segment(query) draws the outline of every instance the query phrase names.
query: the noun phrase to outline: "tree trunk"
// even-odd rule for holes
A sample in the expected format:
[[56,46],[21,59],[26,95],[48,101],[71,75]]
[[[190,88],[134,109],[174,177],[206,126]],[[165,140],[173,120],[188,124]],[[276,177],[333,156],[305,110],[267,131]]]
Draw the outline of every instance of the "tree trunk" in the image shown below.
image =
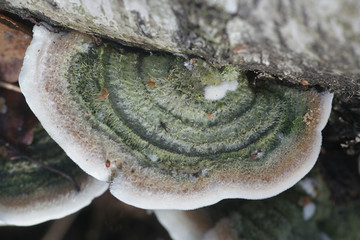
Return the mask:
[[282,0],[249,0],[245,1],[227,0],[186,1],[182,0],[171,1],[167,0],[156,1],[144,0],[130,1],[126,0],[114,1],[99,1],[83,0],[68,2],[53,0],[26,1],[22,0],[6,0],[0,3],[0,7],[26,18],[32,16],[59,26],[70,28],[114,40],[123,44],[153,50],[160,50],[182,54],[192,54],[202,57],[219,66],[230,63],[239,65],[245,70],[254,70],[266,74],[266,76],[299,84],[318,85],[341,95],[360,95],[360,13],[360,3],[355,0],[333,0],[325,2]]

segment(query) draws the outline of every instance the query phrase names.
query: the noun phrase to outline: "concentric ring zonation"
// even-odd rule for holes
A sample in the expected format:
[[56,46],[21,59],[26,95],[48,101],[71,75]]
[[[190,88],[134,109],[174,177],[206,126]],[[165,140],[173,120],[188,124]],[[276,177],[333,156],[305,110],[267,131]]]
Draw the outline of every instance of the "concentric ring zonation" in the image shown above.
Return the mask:
[[[295,134],[306,126],[302,119],[307,110],[307,100],[301,97],[297,90],[279,86],[273,86],[263,89],[251,90],[244,74],[239,71],[238,84],[237,91],[227,92],[226,97],[216,102],[204,99],[203,90],[206,83],[184,66],[185,58],[168,54],[138,52],[111,48],[105,45],[101,47],[93,47],[88,52],[76,54],[70,69],[69,79],[72,96],[80,103],[93,127],[102,129],[109,138],[126,145],[142,156],[138,161],[140,165],[147,166],[165,165],[191,172],[195,172],[204,167],[210,170],[219,164],[234,167],[247,167],[255,169],[267,161],[276,161],[276,159],[268,159],[267,155],[281,143],[284,136]],[[195,67],[204,63],[202,60],[197,60]]]

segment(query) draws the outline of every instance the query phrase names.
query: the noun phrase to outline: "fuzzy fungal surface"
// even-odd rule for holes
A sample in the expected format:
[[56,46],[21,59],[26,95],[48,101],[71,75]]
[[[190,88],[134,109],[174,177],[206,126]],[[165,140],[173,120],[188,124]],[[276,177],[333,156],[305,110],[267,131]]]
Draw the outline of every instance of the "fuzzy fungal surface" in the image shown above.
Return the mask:
[[[75,164],[66,155],[63,151],[50,137],[40,125],[34,132],[34,141],[23,154],[14,153],[11,149],[7,149],[3,145],[0,149],[0,220],[7,224],[25,226],[37,224],[49,220],[63,217],[77,211],[89,204],[93,198],[103,193],[107,189],[108,184],[97,180],[86,174]],[[74,183],[65,178],[65,177],[59,173],[63,173],[73,178]],[[59,172],[58,173],[48,170],[47,166]],[[12,161],[9,156],[15,157]]]
[[[251,86],[245,74],[235,65],[227,65],[218,69],[198,58],[187,59],[183,57],[159,52],[148,52],[107,44],[95,45],[89,37],[75,32],[52,33],[41,27],[35,27],[33,41],[27,52],[20,78],[20,85],[30,107],[50,134],[73,160],[89,174],[101,180],[111,182],[110,191],[121,200],[142,208],[167,208],[190,209],[212,204],[224,198],[244,198],[257,199],[271,197],[289,188],[299,180],[312,168],[319,154],[321,141],[321,132],[329,116],[332,94],[326,92],[320,93],[314,90],[305,91],[278,85],[265,83],[260,88]],[[215,87],[212,98],[205,94],[209,86]]]

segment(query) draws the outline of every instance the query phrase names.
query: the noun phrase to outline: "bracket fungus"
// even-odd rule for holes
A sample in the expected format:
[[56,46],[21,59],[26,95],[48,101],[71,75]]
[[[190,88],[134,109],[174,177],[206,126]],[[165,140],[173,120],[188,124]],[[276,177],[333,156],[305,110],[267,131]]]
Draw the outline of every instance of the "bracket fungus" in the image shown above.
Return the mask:
[[[49,220],[60,218],[75,212],[89,204],[93,199],[106,191],[108,187],[108,183],[100,181],[86,174],[69,159],[63,151],[49,136],[41,127],[36,127],[34,134],[34,142],[26,151],[26,155],[15,155],[15,159],[9,160],[7,155],[14,154],[11,149],[1,148],[0,157],[0,224],[9,225],[27,226],[37,224]],[[44,168],[44,164],[49,167],[66,172],[70,176],[74,176],[74,183],[61,176]],[[42,165],[29,160],[29,158],[39,161]]]
[[[27,51],[19,80],[21,88],[30,107],[50,135],[84,171],[100,180],[110,182],[110,190],[114,196],[127,203],[141,208],[154,209],[192,209],[212,204],[226,198],[260,199],[274,196],[294,185],[312,168],[319,154],[321,142],[321,132],[327,121],[331,109],[332,94],[313,90],[301,90],[269,83],[255,89],[251,87],[244,73],[236,65],[228,65],[218,69],[200,59],[190,59],[166,53],[146,52],[105,43],[97,47],[90,37],[74,31],[54,33],[35,25],[33,39]],[[204,88],[213,85],[223,86],[226,81],[233,87],[220,90],[223,97],[204,97]]]

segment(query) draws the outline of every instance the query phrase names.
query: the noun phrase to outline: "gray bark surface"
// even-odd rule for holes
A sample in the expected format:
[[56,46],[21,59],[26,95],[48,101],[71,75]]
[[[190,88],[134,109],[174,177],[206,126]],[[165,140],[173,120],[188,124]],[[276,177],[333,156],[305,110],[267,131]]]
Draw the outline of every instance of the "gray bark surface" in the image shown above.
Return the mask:
[[356,0],[305,1],[283,0],[239,0],[171,1],[167,0],[155,1],[148,0],[126,1],[102,1],[99,5],[102,10],[95,14],[96,1],[80,0],[69,3],[53,0],[26,1],[22,0],[3,0],[0,4],[0,9],[6,9],[24,17],[29,13],[35,17],[53,24],[108,38],[126,45],[136,46],[151,50],[162,50],[175,53],[194,55],[202,57],[219,66],[230,63],[239,65],[245,70],[257,70],[269,77],[300,84],[304,79],[311,85],[318,85],[343,96],[360,95],[360,3]]

